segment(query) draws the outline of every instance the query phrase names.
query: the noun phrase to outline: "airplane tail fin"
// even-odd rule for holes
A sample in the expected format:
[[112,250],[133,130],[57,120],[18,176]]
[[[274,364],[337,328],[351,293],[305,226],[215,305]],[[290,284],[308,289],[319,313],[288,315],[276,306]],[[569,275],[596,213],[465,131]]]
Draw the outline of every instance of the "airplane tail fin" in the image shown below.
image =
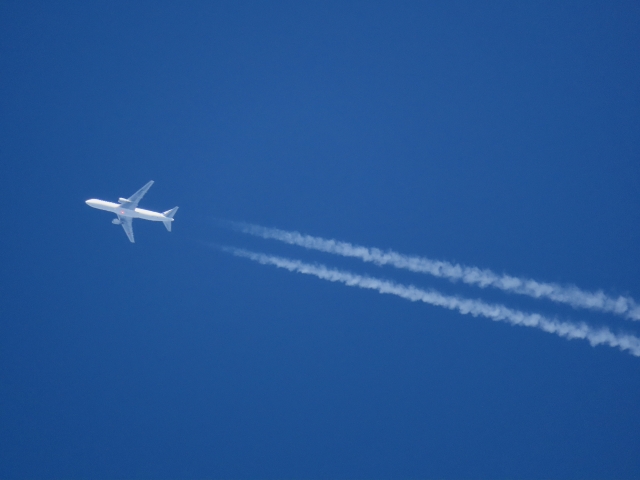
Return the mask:
[[170,219],[171,220],[163,221],[164,225],[169,232],[171,232],[171,225],[173,220],[172,220],[179,207],[174,207],[174,208],[163,213],[164,216]]

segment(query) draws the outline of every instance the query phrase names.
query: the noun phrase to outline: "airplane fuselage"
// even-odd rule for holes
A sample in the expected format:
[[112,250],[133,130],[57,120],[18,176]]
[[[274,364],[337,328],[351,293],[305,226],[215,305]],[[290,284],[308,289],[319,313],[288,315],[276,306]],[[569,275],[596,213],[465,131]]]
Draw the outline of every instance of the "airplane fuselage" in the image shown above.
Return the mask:
[[94,208],[111,212],[121,217],[138,218],[153,221],[165,222],[169,221],[173,222],[175,219],[167,217],[161,213],[139,208],[132,209],[126,208],[121,204],[95,199],[86,200],[86,204]]

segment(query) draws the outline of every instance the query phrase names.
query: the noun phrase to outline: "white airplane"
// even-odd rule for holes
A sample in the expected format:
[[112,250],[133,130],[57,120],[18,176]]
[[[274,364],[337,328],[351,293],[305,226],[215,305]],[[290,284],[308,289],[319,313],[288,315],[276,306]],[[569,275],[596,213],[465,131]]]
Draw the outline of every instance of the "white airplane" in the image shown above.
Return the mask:
[[123,198],[118,199],[119,204],[96,199],[87,200],[86,204],[94,208],[115,213],[118,217],[112,220],[112,224],[121,224],[131,243],[135,243],[132,227],[132,219],[137,218],[153,221],[159,221],[163,222],[167,230],[171,232],[171,224],[174,220],[173,218],[179,207],[160,213],[138,208],[138,204],[154,182],[150,181],[133,195],[127,199]]

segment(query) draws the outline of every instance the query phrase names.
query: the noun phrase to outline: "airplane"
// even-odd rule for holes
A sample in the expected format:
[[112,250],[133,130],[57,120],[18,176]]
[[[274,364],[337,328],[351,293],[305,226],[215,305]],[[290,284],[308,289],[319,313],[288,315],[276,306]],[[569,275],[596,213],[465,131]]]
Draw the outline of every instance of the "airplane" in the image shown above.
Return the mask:
[[121,224],[124,230],[131,243],[135,243],[132,225],[132,219],[137,218],[153,221],[161,221],[169,232],[171,231],[171,224],[174,220],[174,216],[179,207],[160,213],[138,208],[137,205],[155,181],[151,181],[127,199],[123,198],[118,198],[118,204],[96,199],[89,199],[85,203],[94,208],[115,213],[118,217],[112,220],[112,224]]

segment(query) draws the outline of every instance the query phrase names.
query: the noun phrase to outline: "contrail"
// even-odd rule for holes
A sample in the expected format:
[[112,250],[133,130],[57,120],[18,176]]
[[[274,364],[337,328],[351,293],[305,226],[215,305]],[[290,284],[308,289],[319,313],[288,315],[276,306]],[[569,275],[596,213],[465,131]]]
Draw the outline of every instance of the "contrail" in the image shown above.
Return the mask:
[[265,265],[271,265],[291,271],[315,276],[321,279],[361,288],[375,290],[382,294],[392,294],[411,301],[421,301],[428,304],[458,311],[459,313],[485,317],[495,321],[504,321],[511,324],[536,328],[569,339],[585,339],[593,346],[606,345],[618,348],[635,356],[640,356],[640,338],[627,334],[614,334],[607,328],[594,329],[583,323],[562,322],[536,314],[525,313],[502,305],[490,304],[477,300],[448,296],[433,290],[424,290],[411,286],[407,286],[384,280],[329,268],[323,265],[312,265],[296,260],[253,252],[241,249],[226,247],[216,247],[236,256],[250,259]]
[[416,272],[428,274],[453,281],[460,281],[483,288],[492,287],[508,292],[525,295],[536,298],[545,298],[555,302],[567,304],[574,308],[581,308],[620,315],[633,320],[640,320],[640,306],[629,296],[610,297],[601,291],[589,292],[574,286],[564,286],[553,283],[540,282],[530,279],[497,274],[490,270],[467,266],[415,256],[404,255],[391,250],[385,251],[344,242],[301,234],[295,231],[288,231],[239,222],[227,222],[231,227],[237,231],[266,239],[274,239],[285,243],[323,252],[360,259],[380,266],[387,265]]

